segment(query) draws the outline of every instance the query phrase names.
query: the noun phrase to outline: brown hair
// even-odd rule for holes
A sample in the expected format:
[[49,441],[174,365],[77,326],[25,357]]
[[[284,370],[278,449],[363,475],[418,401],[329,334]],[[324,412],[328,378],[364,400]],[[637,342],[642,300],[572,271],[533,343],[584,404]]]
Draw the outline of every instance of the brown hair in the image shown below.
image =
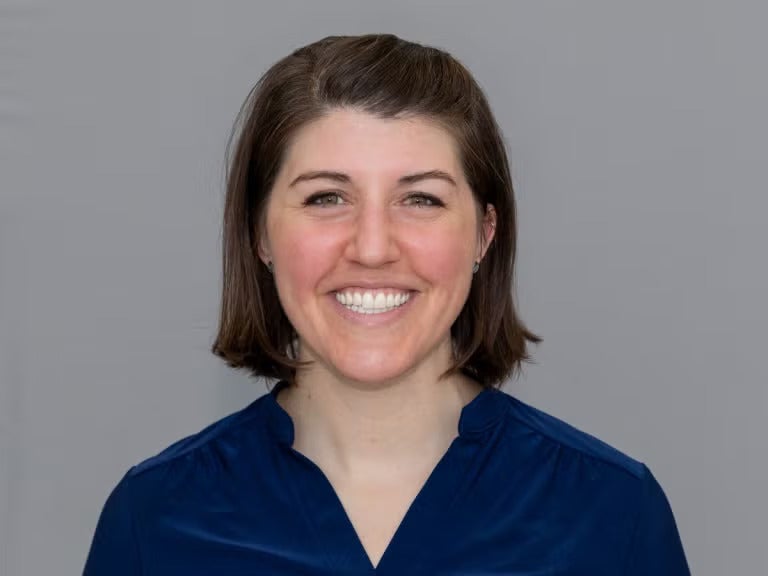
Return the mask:
[[465,175],[479,206],[494,205],[497,215],[495,236],[473,281],[468,299],[451,329],[455,361],[444,377],[460,371],[486,386],[498,386],[521,369],[522,361],[530,361],[526,343],[542,341],[519,320],[513,300],[516,241],[516,213],[511,177],[502,137],[482,90],[465,67],[446,52],[388,35],[328,37],[303,47],[274,64],[254,86],[240,112],[227,150],[228,166],[223,238],[223,287],[219,330],[212,351],[233,367],[248,368],[253,375],[293,381],[298,367],[295,331],[282,309],[271,273],[256,254],[267,200],[291,138],[306,124],[339,107],[352,107],[382,118],[417,116],[435,121],[455,136]]

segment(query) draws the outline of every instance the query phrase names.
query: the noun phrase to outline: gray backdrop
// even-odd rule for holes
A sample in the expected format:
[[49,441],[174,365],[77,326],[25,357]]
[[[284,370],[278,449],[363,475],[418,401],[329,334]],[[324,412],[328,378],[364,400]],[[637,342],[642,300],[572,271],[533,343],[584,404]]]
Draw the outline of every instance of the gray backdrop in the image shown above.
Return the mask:
[[0,2],[0,575],[15,576],[80,573],[102,502],[128,467],[266,392],[264,384],[228,370],[209,352],[218,310],[223,152],[231,124],[249,89],[266,67],[294,48],[326,35],[386,31],[448,49],[469,66],[489,95],[509,145],[520,208],[519,296],[523,317],[545,338],[525,376],[506,389],[648,463],[670,498],[693,571],[700,576],[768,574],[767,502],[768,370],[765,363],[768,284],[765,171],[768,153],[765,3],[736,2],[274,2],[7,0]]

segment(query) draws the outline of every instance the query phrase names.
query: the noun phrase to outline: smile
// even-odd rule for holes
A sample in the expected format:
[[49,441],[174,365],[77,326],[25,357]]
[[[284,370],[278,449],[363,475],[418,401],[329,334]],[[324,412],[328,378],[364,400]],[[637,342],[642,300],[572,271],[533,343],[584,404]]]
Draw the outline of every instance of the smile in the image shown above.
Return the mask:
[[378,314],[390,311],[399,307],[409,300],[411,294],[406,291],[401,291],[393,292],[389,290],[367,290],[363,291],[349,290],[336,292],[336,300],[350,310],[358,313],[367,314]]

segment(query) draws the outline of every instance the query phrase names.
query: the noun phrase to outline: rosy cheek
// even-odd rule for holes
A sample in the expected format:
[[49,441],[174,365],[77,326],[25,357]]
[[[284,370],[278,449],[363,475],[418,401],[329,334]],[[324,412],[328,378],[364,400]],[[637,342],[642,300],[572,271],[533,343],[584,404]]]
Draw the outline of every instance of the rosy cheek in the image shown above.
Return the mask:
[[450,289],[457,288],[451,284],[466,271],[467,266],[471,266],[471,243],[467,241],[467,235],[454,230],[436,234],[422,235],[418,238],[414,238],[414,242],[410,243],[409,251],[413,257],[414,263],[425,276],[435,281],[437,285]]
[[276,227],[277,232],[273,237],[273,244],[278,251],[275,255],[281,263],[282,284],[293,292],[312,291],[317,283],[334,265],[334,260],[338,258],[337,240],[335,235],[327,231],[320,231],[303,227],[286,225],[281,227],[278,223]]

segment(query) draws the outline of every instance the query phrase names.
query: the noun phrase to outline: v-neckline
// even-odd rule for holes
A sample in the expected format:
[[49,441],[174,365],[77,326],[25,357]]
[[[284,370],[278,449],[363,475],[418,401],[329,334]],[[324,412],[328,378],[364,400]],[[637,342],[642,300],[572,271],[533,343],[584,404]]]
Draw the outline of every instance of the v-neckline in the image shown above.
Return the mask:
[[[413,563],[420,550],[417,532],[410,539],[408,535],[418,526],[420,514],[430,512],[435,515],[429,518],[431,523],[437,522],[439,513],[447,513],[457,493],[456,486],[463,476],[454,472],[464,469],[471,457],[472,451],[459,449],[461,445],[478,440],[479,435],[498,419],[503,412],[498,396],[501,392],[493,388],[484,389],[462,408],[458,425],[458,433],[431,471],[411,501],[375,567],[338,494],[323,470],[311,459],[293,448],[294,430],[292,418],[277,401],[277,394],[288,384],[281,380],[270,392],[271,428],[297,464],[309,470],[311,474],[290,474],[288,480],[300,483],[293,490],[318,541],[331,539],[331,546],[322,546],[330,567],[335,570],[351,570],[355,573],[385,574],[389,564],[394,561],[388,558],[407,554]],[[453,474],[441,473],[446,469],[453,470]]]
[[[431,499],[432,486],[440,475],[440,470],[446,466],[445,462],[451,458],[453,446],[461,438],[457,436],[432,470],[429,475],[407,507],[406,511],[384,549],[375,567],[338,493],[322,469],[308,457],[292,448],[290,448],[292,454],[311,469],[320,482],[324,493],[322,498],[331,504],[326,511],[333,516],[328,523],[318,521],[318,517],[308,516],[318,537],[325,535],[334,530],[343,530],[341,551],[347,551],[354,549],[354,566],[349,567],[358,570],[362,569],[373,574],[382,574],[382,564],[386,568],[387,558],[396,552],[399,541],[412,522],[412,518],[421,510],[428,509],[428,503]],[[299,490],[303,506],[311,508],[311,503],[305,501],[311,490]],[[334,568],[339,567],[339,560],[336,555],[330,554],[330,560]],[[321,486],[313,481],[313,485],[316,490]]]

